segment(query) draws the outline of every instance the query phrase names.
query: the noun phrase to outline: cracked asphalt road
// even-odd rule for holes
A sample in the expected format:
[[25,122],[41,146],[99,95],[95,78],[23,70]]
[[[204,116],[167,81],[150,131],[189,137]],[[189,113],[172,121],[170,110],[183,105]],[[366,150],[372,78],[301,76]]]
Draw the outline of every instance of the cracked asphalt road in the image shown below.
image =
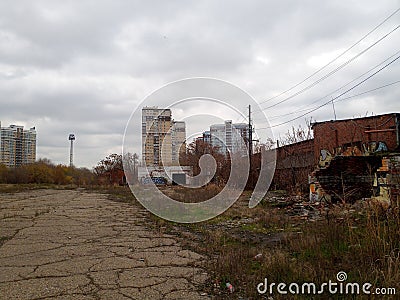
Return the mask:
[[201,266],[205,258],[198,254],[184,249],[173,236],[156,232],[144,226],[147,213],[136,206],[108,200],[107,195],[73,190],[38,190],[20,193],[0,195],[0,299],[210,299],[199,291],[199,286],[205,282],[207,275]]

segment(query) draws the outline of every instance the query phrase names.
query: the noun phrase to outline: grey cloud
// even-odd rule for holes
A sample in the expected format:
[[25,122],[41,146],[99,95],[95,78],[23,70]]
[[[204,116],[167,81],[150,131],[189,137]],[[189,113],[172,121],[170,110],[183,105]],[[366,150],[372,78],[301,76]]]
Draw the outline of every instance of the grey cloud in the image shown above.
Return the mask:
[[[91,167],[109,151],[119,151],[126,123],[132,111],[146,95],[170,81],[192,76],[218,77],[247,90],[259,103],[290,87],[315,71],[319,67],[308,64],[310,58],[328,55],[321,65],[329,60],[329,53],[346,49],[380,22],[398,7],[399,1],[289,1],[121,1],[4,1],[0,2],[0,99],[2,106],[0,117],[2,124],[21,122],[38,128],[38,153],[57,162],[66,162],[67,149],[66,138],[69,131],[77,134],[77,150],[76,160],[78,164]],[[383,42],[333,76],[293,99],[266,111],[267,117],[295,111],[302,108],[356,77],[395,52],[400,44],[400,29]],[[336,103],[337,117],[342,118],[373,112],[377,114],[399,110],[400,84],[349,100]],[[398,80],[400,73],[399,61],[348,95],[354,94]],[[353,56],[398,24],[399,14],[350,52]],[[328,106],[307,116],[318,120],[333,119],[332,108]],[[304,123],[304,117],[296,121],[274,129],[275,136],[282,134],[292,125]],[[337,67],[336,63],[294,91],[293,93]],[[273,120],[277,123],[288,121],[293,115]],[[281,97],[267,102],[272,105],[285,97]],[[200,128],[202,123],[197,120],[193,126]],[[207,113],[207,109],[199,108],[199,113]],[[244,103],[239,109],[246,111]],[[210,125],[205,123],[204,130]]]

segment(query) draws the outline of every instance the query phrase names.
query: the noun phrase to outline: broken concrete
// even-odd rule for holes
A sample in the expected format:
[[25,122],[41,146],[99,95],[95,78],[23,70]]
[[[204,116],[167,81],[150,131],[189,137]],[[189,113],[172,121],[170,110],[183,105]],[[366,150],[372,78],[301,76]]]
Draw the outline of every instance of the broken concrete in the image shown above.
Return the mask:
[[123,203],[113,202],[107,199],[107,195],[67,190],[39,190],[21,193],[0,195],[0,242],[0,299],[206,299],[210,298],[199,290],[208,277],[202,267],[204,257],[189,250],[185,250],[173,236],[155,232],[144,226],[147,214],[138,207]]

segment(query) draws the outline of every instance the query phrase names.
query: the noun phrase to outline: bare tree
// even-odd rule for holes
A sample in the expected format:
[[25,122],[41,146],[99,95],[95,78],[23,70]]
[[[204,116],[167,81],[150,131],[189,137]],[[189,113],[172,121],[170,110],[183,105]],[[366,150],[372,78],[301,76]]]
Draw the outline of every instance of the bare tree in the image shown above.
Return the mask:
[[209,154],[213,156],[217,164],[217,168],[214,180],[220,183],[226,183],[229,177],[230,171],[230,158],[229,154],[224,155],[224,154],[220,152],[219,148],[201,140],[195,140],[186,147],[186,154],[182,155],[180,163],[184,165],[192,166],[194,176],[198,175],[201,171],[199,165],[199,161],[202,155]]
[[125,154],[123,158],[124,160],[124,165],[129,168],[129,170],[126,175],[128,176],[129,174],[130,178],[127,181],[133,184],[134,184],[138,182],[138,165],[139,167],[138,159],[139,157],[137,153],[132,154],[128,152],[128,153]]
[[305,119],[305,124],[304,128],[300,123],[297,127],[293,125],[286,133],[284,138],[280,138],[279,140],[279,144],[283,146],[311,139],[313,138],[312,129],[312,118],[308,119]]
[[94,173],[99,177],[108,177],[109,183],[111,184],[113,180],[117,173],[123,171],[122,155],[120,154],[111,154],[104,159],[102,159],[94,169]]

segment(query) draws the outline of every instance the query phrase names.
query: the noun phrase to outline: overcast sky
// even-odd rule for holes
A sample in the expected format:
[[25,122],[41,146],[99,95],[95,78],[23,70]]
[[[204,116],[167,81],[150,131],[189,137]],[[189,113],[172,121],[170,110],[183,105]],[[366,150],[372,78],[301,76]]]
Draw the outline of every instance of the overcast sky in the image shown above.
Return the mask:
[[[210,77],[225,80],[247,91],[264,108],[278,104],[264,111],[273,126],[294,118],[301,113],[275,117],[324,103],[371,74],[373,70],[343,89],[318,102],[322,98],[379,64],[400,50],[400,29],[393,32],[370,49],[330,76],[300,94],[281,103],[277,103],[306,88],[357,55],[400,24],[400,12],[394,15],[371,34],[333,63],[302,84],[279,97],[265,101],[300,82],[332,60],[360,39],[400,7],[400,1],[371,0],[347,1],[159,1],[14,1],[0,0],[0,125],[18,124],[37,128],[37,156],[48,158],[56,163],[68,164],[68,133],[76,133],[75,166],[93,167],[108,154],[121,152],[123,133],[131,113],[146,96],[167,83],[189,77]],[[335,108],[338,119],[400,111],[400,83],[336,103]],[[400,80],[400,63],[399,59],[343,97],[354,95]],[[331,104],[306,116],[318,121],[334,119],[333,109]],[[283,135],[290,126],[304,124],[304,116],[295,121],[273,128],[275,138]],[[243,107],[236,107],[245,113],[247,104],[243,102]],[[263,137],[263,128],[257,134]]]

